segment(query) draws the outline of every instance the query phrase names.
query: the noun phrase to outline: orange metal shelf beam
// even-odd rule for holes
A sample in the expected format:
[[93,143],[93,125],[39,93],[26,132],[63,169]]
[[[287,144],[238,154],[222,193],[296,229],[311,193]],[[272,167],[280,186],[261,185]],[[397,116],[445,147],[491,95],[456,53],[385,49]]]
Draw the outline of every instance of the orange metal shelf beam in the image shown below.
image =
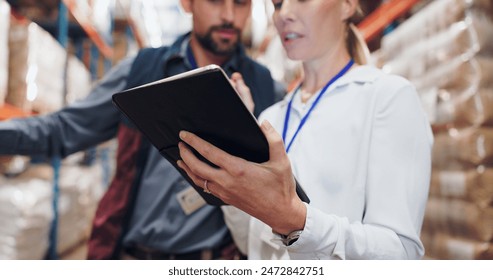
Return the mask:
[[68,9],[72,14],[87,34],[90,39],[92,40],[99,50],[106,58],[111,59],[113,56],[113,50],[104,40],[100,35],[96,29],[92,24],[89,19],[82,14],[80,12],[77,8],[77,3],[73,0],[63,0]]
[[416,4],[421,0],[393,0],[379,6],[376,10],[366,17],[358,26],[364,38],[367,42],[372,40],[376,36],[387,26],[393,21],[407,12]]
[[0,106],[0,121],[10,119],[10,118],[27,117],[31,115],[30,113],[23,110],[15,106],[6,103],[2,106]]

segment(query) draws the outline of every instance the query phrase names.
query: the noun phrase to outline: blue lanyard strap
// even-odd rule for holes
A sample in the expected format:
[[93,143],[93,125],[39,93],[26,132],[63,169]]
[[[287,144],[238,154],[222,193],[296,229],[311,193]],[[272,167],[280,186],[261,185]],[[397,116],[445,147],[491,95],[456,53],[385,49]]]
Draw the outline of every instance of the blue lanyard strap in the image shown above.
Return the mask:
[[[354,59],[350,59],[350,60],[343,69],[328,82],[323,88],[319,94],[316,99],[312,104],[305,116],[301,119],[300,123],[293,136],[289,142],[286,147],[286,152],[289,152],[290,148],[294,141],[296,137],[306,122],[309,116],[318,103],[321,98],[325,93],[330,85],[332,84],[345,74],[351,67],[354,63]],[[300,84],[295,91],[292,96],[287,108],[282,137],[285,144],[286,144],[286,138],[289,122],[290,114],[294,97],[301,87],[302,84]]]
[[191,48],[190,43],[189,43],[187,47],[186,53],[188,62],[189,62],[193,70],[194,69],[198,68],[197,64]]

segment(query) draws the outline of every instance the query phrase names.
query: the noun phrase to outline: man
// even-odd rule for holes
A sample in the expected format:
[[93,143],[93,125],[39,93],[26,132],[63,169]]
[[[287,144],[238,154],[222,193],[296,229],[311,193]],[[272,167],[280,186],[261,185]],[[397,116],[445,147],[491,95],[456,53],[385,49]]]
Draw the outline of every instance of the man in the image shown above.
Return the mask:
[[51,115],[0,123],[0,154],[13,154],[63,156],[82,150],[114,137],[118,136],[117,168],[115,176],[107,192],[100,202],[93,225],[93,229],[89,242],[88,259],[202,259],[231,258],[235,256],[233,242],[224,222],[220,208],[207,205],[180,205],[177,198],[198,195],[192,188],[167,161],[163,159],[156,149],[147,143],[137,129],[130,124],[118,111],[110,101],[113,93],[209,64],[221,65],[227,73],[240,72],[251,91],[257,115],[274,101],[273,81],[268,71],[247,57],[240,43],[240,36],[251,10],[251,0],[181,0],[184,10],[193,15],[193,28],[191,32],[177,39],[173,45],[154,49],[143,49],[135,58],[124,60],[107,74],[86,99]]

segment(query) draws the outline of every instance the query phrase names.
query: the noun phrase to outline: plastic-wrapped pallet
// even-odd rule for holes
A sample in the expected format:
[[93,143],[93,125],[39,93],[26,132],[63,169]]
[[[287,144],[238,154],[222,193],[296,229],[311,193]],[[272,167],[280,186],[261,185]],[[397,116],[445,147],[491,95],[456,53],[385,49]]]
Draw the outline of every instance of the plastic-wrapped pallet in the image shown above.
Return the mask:
[[[34,111],[42,114],[56,111],[66,104],[88,94],[91,86],[90,72],[74,56],[69,56],[66,69],[67,52],[51,35],[36,24],[25,19],[11,17],[9,39],[10,54],[9,59],[9,90],[5,101],[26,111]],[[64,96],[64,85],[65,81],[67,86],[67,97]]]
[[[421,78],[429,72],[434,70],[443,64],[455,59],[468,60],[475,56],[480,55],[488,56],[493,53],[493,19],[481,13],[469,14],[469,18],[454,23],[446,29],[442,30],[430,37],[425,37],[421,40],[409,45],[405,48],[400,49],[399,53],[389,55],[390,50],[387,51],[383,45],[387,37],[382,38],[382,47],[381,51],[382,57],[386,62],[383,69],[393,73],[405,76],[411,79],[417,79]],[[391,38],[394,37],[393,33],[387,35]],[[451,0],[442,0],[445,1],[453,1]]]
[[[27,171],[15,178],[5,178],[0,176],[0,221],[3,225],[0,229],[0,259],[41,259],[45,256],[49,243],[49,231],[53,217],[52,200],[52,181],[53,171],[50,165],[39,164],[31,166]],[[62,253],[79,244],[86,239],[90,230],[95,209],[103,191],[100,166],[96,165],[86,167],[70,164],[67,159],[61,167],[59,183],[60,188],[59,207],[59,220],[57,250]]]
[[468,98],[475,93],[483,89],[487,89],[493,87],[493,78],[491,74],[493,70],[493,58],[485,56],[475,56],[469,59],[465,59],[459,55],[444,62],[437,64],[432,68],[423,73],[419,73],[418,77],[413,78],[413,83],[420,89],[426,90],[428,89],[435,90],[440,89],[440,98],[445,102],[457,98]]
[[[490,0],[438,0],[432,2],[408,20],[402,24],[388,36],[382,37],[382,52],[384,56],[384,60],[388,61],[402,56],[402,52],[409,49],[409,46],[413,46],[417,42],[421,43],[431,39],[437,39],[439,45],[445,38],[435,38],[445,30],[449,30],[449,32],[458,32],[457,27],[450,27],[454,25],[460,26],[472,19],[481,20],[488,15],[493,14],[493,2]],[[457,40],[458,43],[463,42],[467,42],[467,37],[451,37],[452,40]],[[477,27],[483,30],[488,30],[479,25]]]
[[48,248],[47,238],[49,233],[49,228],[48,223],[52,220],[53,212],[51,209],[51,182],[37,178],[26,180],[6,180],[0,176],[0,220],[2,224],[0,228],[0,259],[42,259]]
[[492,92],[493,82],[493,58],[477,56],[467,60],[458,57],[448,62],[440,64],[428,72],[423,76],[412,80],[420,91],[422,99],[427,106],[428,115],[436,130],[442,127],[452,126],[459,128],[474,126],[489,126],[493,125],[493,96]]
[[92,224],[93,218],[98,202],[104,191],[101,171],[103,170],[99,164],[86,167],[80,166],[66,166],[61,170],[60,185],[62,194],[59,201],[59,206],[60,218],[58,232],[59,239],[58,246],[58,252],[62,253],[68,250],[87,238]]
[[[54,111],[87,95],[91,87],[91,80],[89,72],[82,63],[73,56],[67,57],[66,52],[50,34],[27,19],[10,17],[9,44],[11,51],[9,55],[9,93],[6,101],[27,111],[33,111],[44,114]],[[0,174],[5,173],[10,177],[0,176],[0,220],[2,224],[0,231],[0,259],[38,259],[43,258],[48,247],[48,232],[52,219],[52,183],[53,171],[50,165],[29,165],[30,158],[19,156],[0,157]],[[60,173],[60,182],[61,193],[59,203],[58,252],[62,253],[79,244],[87,237],[92,221],[94,211],[102,191],[102,168],[100,164],[86,167],[73,162],[75,155],[65,160]],[[65,97],[63,91],[64,83],[68,89]]]
[[[425,108],[432,124],[442,126],[452,125],[456,127],[471,125],[482,125],[481,114],[489,114],[487,103],[476,103],[490,99],[493,79],[491,74],[493,70],[493,50],[493,18],[477,13],[467,20],[454,23],[447,29],[440,31],[435,37],[426,38],[413,44],[402,50],[401,55],[392,60],[383,62],[383,70],[402,75],[412,80],[419,91]],[[457,114],[465,114],[458,110],[478,109],[477,115],[478,119],[455,119]],[[461,104],[466,100],[470,101],[467,105]],[[385,57],[385,51],[381,50],[380,54]]]
[[0,0],[0,106],[2,106],[4,102],[7,93],[8,77],[8,34],[10,18],[10,7],[5,0]]
[[10,50],[9,61],[9,88],[6,102],[26,111],[35,111],[41,113],[45,113],[53,111],[59,108],[63,105],[63,82],[66,52],[51,35],[42,29],[36,24],[24,19],[19,19],[12,17],[9,36],[9,46]]
[[422,231],[427,257],[443,259],[493,259],[493,75],[493,0],[435,0],[401,25],[393,32],[383,38],[382,47],[375,59],[384,70],[405,76],[413,82],[418,91],[433,128],[435,139],[432,162],[433,168],[429,199]]

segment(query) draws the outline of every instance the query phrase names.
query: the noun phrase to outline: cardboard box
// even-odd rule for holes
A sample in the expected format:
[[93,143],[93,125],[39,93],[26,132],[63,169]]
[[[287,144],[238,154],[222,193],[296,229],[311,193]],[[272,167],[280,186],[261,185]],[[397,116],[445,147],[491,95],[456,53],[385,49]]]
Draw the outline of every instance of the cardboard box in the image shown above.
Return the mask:
[[448,170],[441,170],[435,169],[432,171],[432,175],[430,189],[430,198],[442,198],[457,199],[470,202],[482,208],[489,207],[493,207],[493,169],[489,167],[488,168],[480,167],[466,170],[458,170],[454,171]]
[[458,130],[453,128],[444,133],[435,134],[435,139],[432,158],[433,167],[439,170],[466,170],[470,168],[475,168],[480,165],[487,166],[493,164],[493,128],[479,128],[471,127],[466,129]]
[[462,237],[467,239],[485,242],[493,242],[493,206],[488,206],[482,207],[477,204],[457,199],[450,199],[446,198],[430,197],[427,204],[426,212],[424,222],[424,228],[431,232],[442,232],[457,237]]
[[480,259],[489,260],[493,259],[493,244],[489,242],[480,242],[473,240],[462,238],[453,237],[447,234],[441,233],[430,234],[428,233],[422,233],[421,238],[425,247],[426,256],[433,259],[448,260],[478,260]]
[[43,114],[58,110],[64,106],[84,97],[89,93],[92,86],[90,73],[82,63],[75,57],[71,55],[67,56],[67,52],[51,35],[36,24],[27,20],[21,20],[11,17],[11,23],[9,35],[9,46],[11,50],[9,58],[9,92],[6,98],[6,102],[26,111],[32,111]]

